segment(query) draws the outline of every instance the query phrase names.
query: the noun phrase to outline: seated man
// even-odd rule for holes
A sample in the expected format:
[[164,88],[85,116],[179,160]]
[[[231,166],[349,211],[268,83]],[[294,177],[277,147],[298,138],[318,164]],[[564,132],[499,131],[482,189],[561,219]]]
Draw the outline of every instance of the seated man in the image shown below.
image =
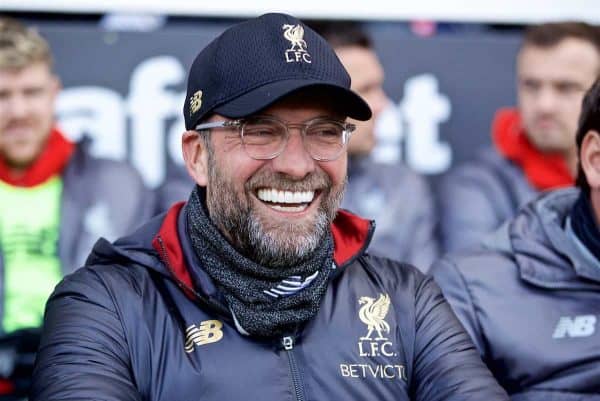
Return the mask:
[[514,216],[519,208],[536,197],[540,191],[573,185],[577,158],[574,137],[583,95],[595,80],[600,70],[600,33],[597,28],[581,23],[550,23],[531,27],[526,32],[517,59],[517,73],[518,109],[502,109],[497,113],[492,128],[493,149],[485,149],[477,155],[475,159],[451,171],[442,181],[440,187],[440,227],[443,251],[453,251],[475,247],[486,233],[493,231],[506,220]]
[[598,328],[600,297],[600,81],[596,81],[585,98],[576,140],[579,156],[578,189],[564,189],[548,193],[528,205],[515,217],[489,238],[487,249],[445,258],[433,265],[432,272],[455,311],[475,342],[485,362],[498,380],[515,400],[597,400],[600,393],[600,332]]
[[427,270],[438,254],[438,248],[435,230],[437,224],[433,198],[426,180],[401,163],[387,164],[377,162],[370,156],[376,144],[375,122],[389,101],[383,89],[384,72],[369,36],[358,24],[349,22],[334,22],[316,21],[309,24],[331,44],[351,78],[351,89],[363,97],[373,111],[373,118],[367,121],[352,121],[357,127],[356,132],[351,138],[348,145],[348,182],[342,207],[365,217],[375,220],[377,228],[370,247],[371,252],[415,265],[423,271]]
[[5,333],[41,325],[46,300],[62,276],[82,266],[93,245],[100,236],[115,238],[128,232],[150,216],[152,207],[140,176],[133,168],[121,162],[97,159],[90,155],[87,142],[73,143],[54,124],[55,100],[60,88],[59,79],[52,73],[52,56],[47,42],[32,29],[28,29],[15,20],[0,18],[0,264],[2,271],[0,290],[0,332]]
[[494,380],[433,281],[414,268],[365,253],[374,226],[368,221],[339,209],[346,179],[347,160],[346,145],[355,125],[346,122],[347,116],[364,122],[372,113],[362,98],[350,90],[350,78],[328,43],[294,17],[282,14],[269,14],[232,26],[200,52],[191,66],[184,112],[187,131],[183,134],[182,145],[187,170],[197,184],[186,203],[180,203],[133,234],[112,244],[104,241],[97,244],[86,266],[63,280],[48,302],[30,400],[98,399],[105,400],[352,400],[508,400],[505,393]]

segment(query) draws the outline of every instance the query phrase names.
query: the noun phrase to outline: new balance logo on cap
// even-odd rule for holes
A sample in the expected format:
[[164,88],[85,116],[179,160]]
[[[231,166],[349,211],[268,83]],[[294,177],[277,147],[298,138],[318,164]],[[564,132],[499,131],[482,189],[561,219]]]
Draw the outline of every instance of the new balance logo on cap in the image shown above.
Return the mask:
[[190,106],[189,106],[191,114],[195,113],[201,108],[202,102],[202,96],[203,92],[199,89],[190,99]]
[[562,317],[560,318],[552,336],[553,339],[561,339],[569,337],[573,338],[582,337],[588,337],[594,334],[597,320],[596,315],[580,315],[572,318],[568,316]]

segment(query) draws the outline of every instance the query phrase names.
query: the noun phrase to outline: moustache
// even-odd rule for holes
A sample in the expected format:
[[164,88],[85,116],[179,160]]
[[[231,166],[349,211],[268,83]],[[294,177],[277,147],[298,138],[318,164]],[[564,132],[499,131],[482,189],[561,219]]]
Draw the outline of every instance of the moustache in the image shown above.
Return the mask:
[[253,176],[246,183],[244,188],[248,191],[255,191],[261,188],[271,187],[286,191],[310,191],[327,190],[331,188],[333,184],[329,176],[321,170],[312,173],[300,179],[288,175],[283,173],[273,173],[266,171],[259,172]]

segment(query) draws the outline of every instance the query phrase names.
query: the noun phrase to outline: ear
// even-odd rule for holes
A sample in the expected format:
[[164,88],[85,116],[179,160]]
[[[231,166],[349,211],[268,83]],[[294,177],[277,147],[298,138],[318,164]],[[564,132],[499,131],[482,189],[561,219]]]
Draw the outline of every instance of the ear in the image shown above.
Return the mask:
[[187,171],[197,184],[201,186],[206,186],[208,182],[208,150],[205,146],[197,131],[185,131],[182,136],[182,151],[185,164]]
[[592,189],[600,190],[600,132],[591,129],[584,137],[581,147],[580,156],[582,168],[585,174],[587,181]]

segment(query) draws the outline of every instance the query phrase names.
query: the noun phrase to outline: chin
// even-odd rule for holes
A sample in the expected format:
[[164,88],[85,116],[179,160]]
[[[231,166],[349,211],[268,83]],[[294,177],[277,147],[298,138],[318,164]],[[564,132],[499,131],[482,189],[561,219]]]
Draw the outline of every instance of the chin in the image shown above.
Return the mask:
[[33,164],[36,159],[38,155],[37,153],[30,152],[22,153],[16,154],[4,155],[4,159],[9,166],[13,168],[22,169],[26,168],[32,164]]

